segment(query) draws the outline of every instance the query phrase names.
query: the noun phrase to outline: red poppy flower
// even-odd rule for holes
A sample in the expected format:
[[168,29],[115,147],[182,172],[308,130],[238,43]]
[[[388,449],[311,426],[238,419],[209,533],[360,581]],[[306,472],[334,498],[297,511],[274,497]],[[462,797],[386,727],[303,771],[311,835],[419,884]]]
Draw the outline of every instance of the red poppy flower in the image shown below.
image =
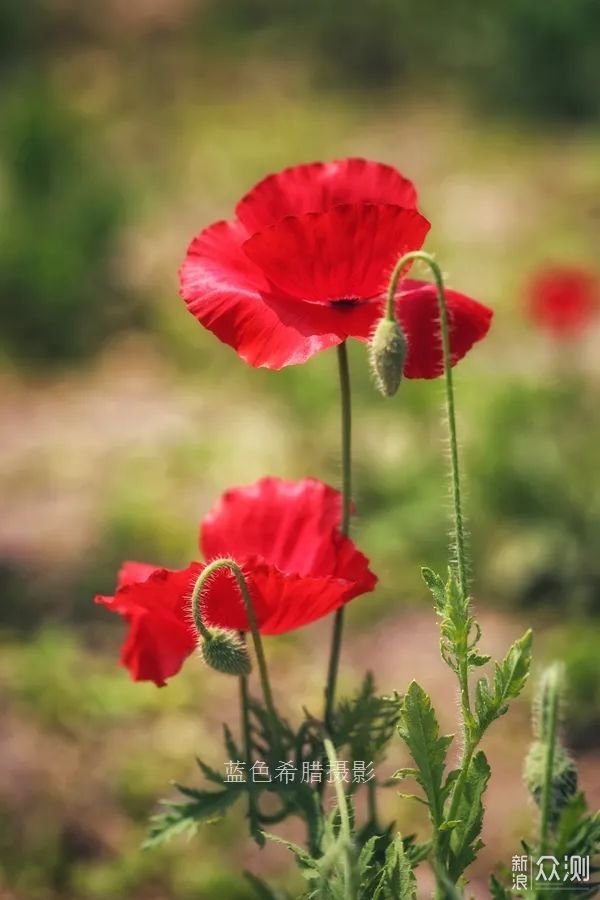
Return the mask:
[[[229,490],[203,520],[200,530],[200,546],[207,561],[224,556],[232,558],[242,567],[248,583],[260,632],[264,634],[279,634],[306,625],[330,613],[358,595],[374,590],[377,579],[368,567],[368,560],[341,531],[341,493],[312,478],[294,482],[267,477],[250,486]],[[97,596],[96,601],[123,615],[129,623],[129,632],[120,658],[135,680],[151,680],[160,685],[177,672],[198,641],[189,614],[190,593],[205,564],[195,563],[180,571],[129,562],[121,569],[115,596]],[[228,570],[217,571],[205,588],[203,612],[206,623],[236,630],[248,630],[248,620],[235,582]]]
[[570,338],[578,336],[589,324],[597,311],[600,301],[600,280],[598,276],[585,269],[573,266],[549,266],[534,275],[528,287],[527,297],[530,316],[541,326],[560,338]]
[[[223,342],[233,347],[248,364],[274,369],[304,362],[317,352],[353,337],[367,342],[382,312],[384,291],[395,263],[404,252],[421,249],[430,224],[417,210],[415,186],[392,167],[358,158],[333,162],[300,165],[266,177],[237,204],[235,220],[218,222],[202,231],[191,243],[179,274],[181,294],[191,313]],[[432,378],[443,371],[435,290],[428,284],[406,280],[400,286],[396,309],[410,348],[404,372],[407,377]],[[473,344],[488,332],[492,310],[452,290],[447,292],[453,361],[463,358]]]

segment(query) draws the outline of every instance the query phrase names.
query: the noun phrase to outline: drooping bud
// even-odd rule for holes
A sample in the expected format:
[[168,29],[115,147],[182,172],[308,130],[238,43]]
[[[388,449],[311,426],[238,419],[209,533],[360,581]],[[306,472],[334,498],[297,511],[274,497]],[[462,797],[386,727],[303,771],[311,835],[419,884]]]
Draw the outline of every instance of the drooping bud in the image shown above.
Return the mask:
[[406,340],[401,328],[395,319],[384,316],[379,321],[372,336],[369,346],[369,358],[377,388],[382,395],[388,397],[393,396],[397,391],[401,382],[406,354]]
[[199,645],[200,654],[204,661],[212,668],[222,673],[238,676],[247,675],[251,672],[251,662],[244,640],[233,631],[214,627],[209,627],[206,634],[202,639]]

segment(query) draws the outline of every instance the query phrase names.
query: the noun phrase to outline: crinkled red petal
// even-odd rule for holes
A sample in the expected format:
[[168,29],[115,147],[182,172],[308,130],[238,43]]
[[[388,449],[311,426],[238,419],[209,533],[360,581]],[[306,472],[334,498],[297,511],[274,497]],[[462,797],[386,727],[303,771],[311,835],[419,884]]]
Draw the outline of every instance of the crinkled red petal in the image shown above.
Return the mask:
[[300,216],[309,212],[324,212],[337,205],[363,203],[384,204],[389,203],[408,208],[417,208],[417,195],[414,185],[392,166],[359,158],[349,158],[326,163],[320,162],[298,165],[268,176],[249,191],[236,207],[236,214],[250,232],[261,231],[289,215]]

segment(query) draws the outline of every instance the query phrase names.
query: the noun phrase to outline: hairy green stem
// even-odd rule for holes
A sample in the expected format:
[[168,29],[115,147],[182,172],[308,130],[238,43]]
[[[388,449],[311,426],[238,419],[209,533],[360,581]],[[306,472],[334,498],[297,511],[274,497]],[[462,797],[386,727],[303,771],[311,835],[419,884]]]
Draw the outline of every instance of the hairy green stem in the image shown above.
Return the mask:
[[[394,306],[397,287],[403,272],[409,263],[418,260],[427,264],[432,273],[437,292],[439,311],[445,386],[446,411],[449,435],[453,510],[453,538],[456,555],[455,570],[463,602],[468,605],[468,584],[466,546],[462,498],[452,364],[448,315],[442,271],[432,255],[423,251],[413,251],[402,256],[395,266],[390,280],[386,303],[386,317],[395,318]],[[455,818],[468,774],[470,763],[477,744],[477,737],[473,733],[468,673],[468,647],[465,645],[458,661],[458,675],[464,734],[464,741],[459,775],[453,789],[448,821]],[[445,859],[449,845],[449,831],[442,836],[434,835],[434,845]],[[444,863],[443,857],[439,862]]]
[[[355,900],[357,893],[356,874],[354,870],[352,831],[346,796],[340,780],[335,778],[334,785],[340,819],[340,836],[344,873],[344,894],[345,900]],[[332,741],[327,737],[323,740],[331,771],[335,771],[337,760],[336,752]]]
[[540,820],[540,855],[544,855],[547,851],[551,826],[552,813],[551,806],[558,721],[559,699],[559,692],[556,678],[549,683],[547,717],[544,724],[544,732],[542,736],[545,744],[544,777],[542,786]]
[[[350,528],[352,489],[351,454],[351,390],[347,348],[345,341],[337,347],[340,389],[341,409],[342,484],[342,511],[341,534],[348,536]],[[333,722],[333,714],[342,641],[344,620],[344,607],[340,607],[335,613],[331,644],[325,699],[325,722],[328,732],[331,733]]]
[[458,580],[463,597],[467,597],[468,591],[467,562],[464,521],[463,517],[455,405],[448,316],[442,272],[434,257],[430,254],[423,251],[414,251],[406,254],[397,262],[390,280],[386,305],[386,316],[394,318],[394,301],[398,283],[403,271],[410,262],[418,260],[427,264],[431,270],[437,290],[440,319],[440,328],[444,366],[446,405],[450,444],[451,464],[451,475],[454,521],[454,538],[456,554],[456,567]]
[[[248,677],[242,674],[239,678],[240,704],[240,710],[243,738],[244,752],[247,769],[249,770],[252,763],[252,745],[250,725],[249,710]],[[249,819],[251,823],[254,823],[254,827],[258,828],[258,811],[254,789],[254,781],[248,781],[248,791]],[[240,633],[241,638],[244,639],[243,633]]]
[[229,569],[234,576],[242,598],[247,616],[258,666],[261,685],[266,707],[270,718],[274,742],[279,743],[280,734],[279,729],[279,718],[276,711],[269,679],[267,665],[260,633],[258,627],[252,601],[246,580],[240,566],[231,558],[220,558],[207,565],[197,579],[192,592],[191,606],[194,623],[199,633],[206,640],[211,640],[211,633],[203,621],[201,605],[202,592],[206,583],[214,573],[221,569]]

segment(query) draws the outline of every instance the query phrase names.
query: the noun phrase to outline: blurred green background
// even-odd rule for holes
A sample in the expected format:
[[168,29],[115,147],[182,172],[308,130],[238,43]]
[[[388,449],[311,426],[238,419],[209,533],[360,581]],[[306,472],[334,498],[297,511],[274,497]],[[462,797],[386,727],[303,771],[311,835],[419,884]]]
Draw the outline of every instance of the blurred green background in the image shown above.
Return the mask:
[[[360,154],[394,164],[415,181],[432,228],[427,248],[437,253],[452,284],[496,308],[493,333],[456,369],[474,565],[474,587],[486,648],[499,654],[527,623],[535,626],[537,663],[563,656],[570,680],[569,738],[592,802],[600,800],[600,487],[598,478],[600,330],[595,322],[577,342],[559,345],[527,321],[522,290],[530,272],[549,260],[593,266],[597,256],[600,210],[600,28],[596,0],[484,0],[480,3],[384,0],[104,0],[3,0],[0,9],[0,473],[3,503],[0,524],[0,897],[4,900],[242,900],[250,895],[240,872],[247,867],[282,884],[298,884],[284,849],[255,850],[245,838],[241,814],[203,831],[194,841],[147,853],[139,850],[147,819],[172,778],[193,779],[195,752],[222,767],[219,721],[236,716],[236,688],[192,659],[165,690],[133,683],[116,663],[123,625],[90,602],[94,592],[110,592],[122,558],[179,566],[196,554],[197,521],[225,488],[269,474],[340,481],[335,353],[277,374],[251,369],[194,322],[177,296],[176,272],[190,238],[207,223],[230,215],[236,200],[263,174],[296,162]],[[454,728],[455,704],[438,652],[435,625],[418,566],[444,567],[448,506],[440,382],[406,382],[395,401],[383,401],[372,389],[362,345],[350,348],[355,405],[356,536],[381,578],[377,593],[353,603],[341,682],[349,690],[371,664],[383,690],[400,689],[415,675],[434,693],[445,727]],[[484,853],[473,880],[479,897],[486,871],[497,861],[508,863],[531,819],[519,773],[528,737],[527,699],[497,726],[487,748],[495,765]],[[280,700],[293,716],[320,703],[330,623],[320,623],[293,637],[268,642]],[[408,830],[422,821],[391,792],[385,810]]]

